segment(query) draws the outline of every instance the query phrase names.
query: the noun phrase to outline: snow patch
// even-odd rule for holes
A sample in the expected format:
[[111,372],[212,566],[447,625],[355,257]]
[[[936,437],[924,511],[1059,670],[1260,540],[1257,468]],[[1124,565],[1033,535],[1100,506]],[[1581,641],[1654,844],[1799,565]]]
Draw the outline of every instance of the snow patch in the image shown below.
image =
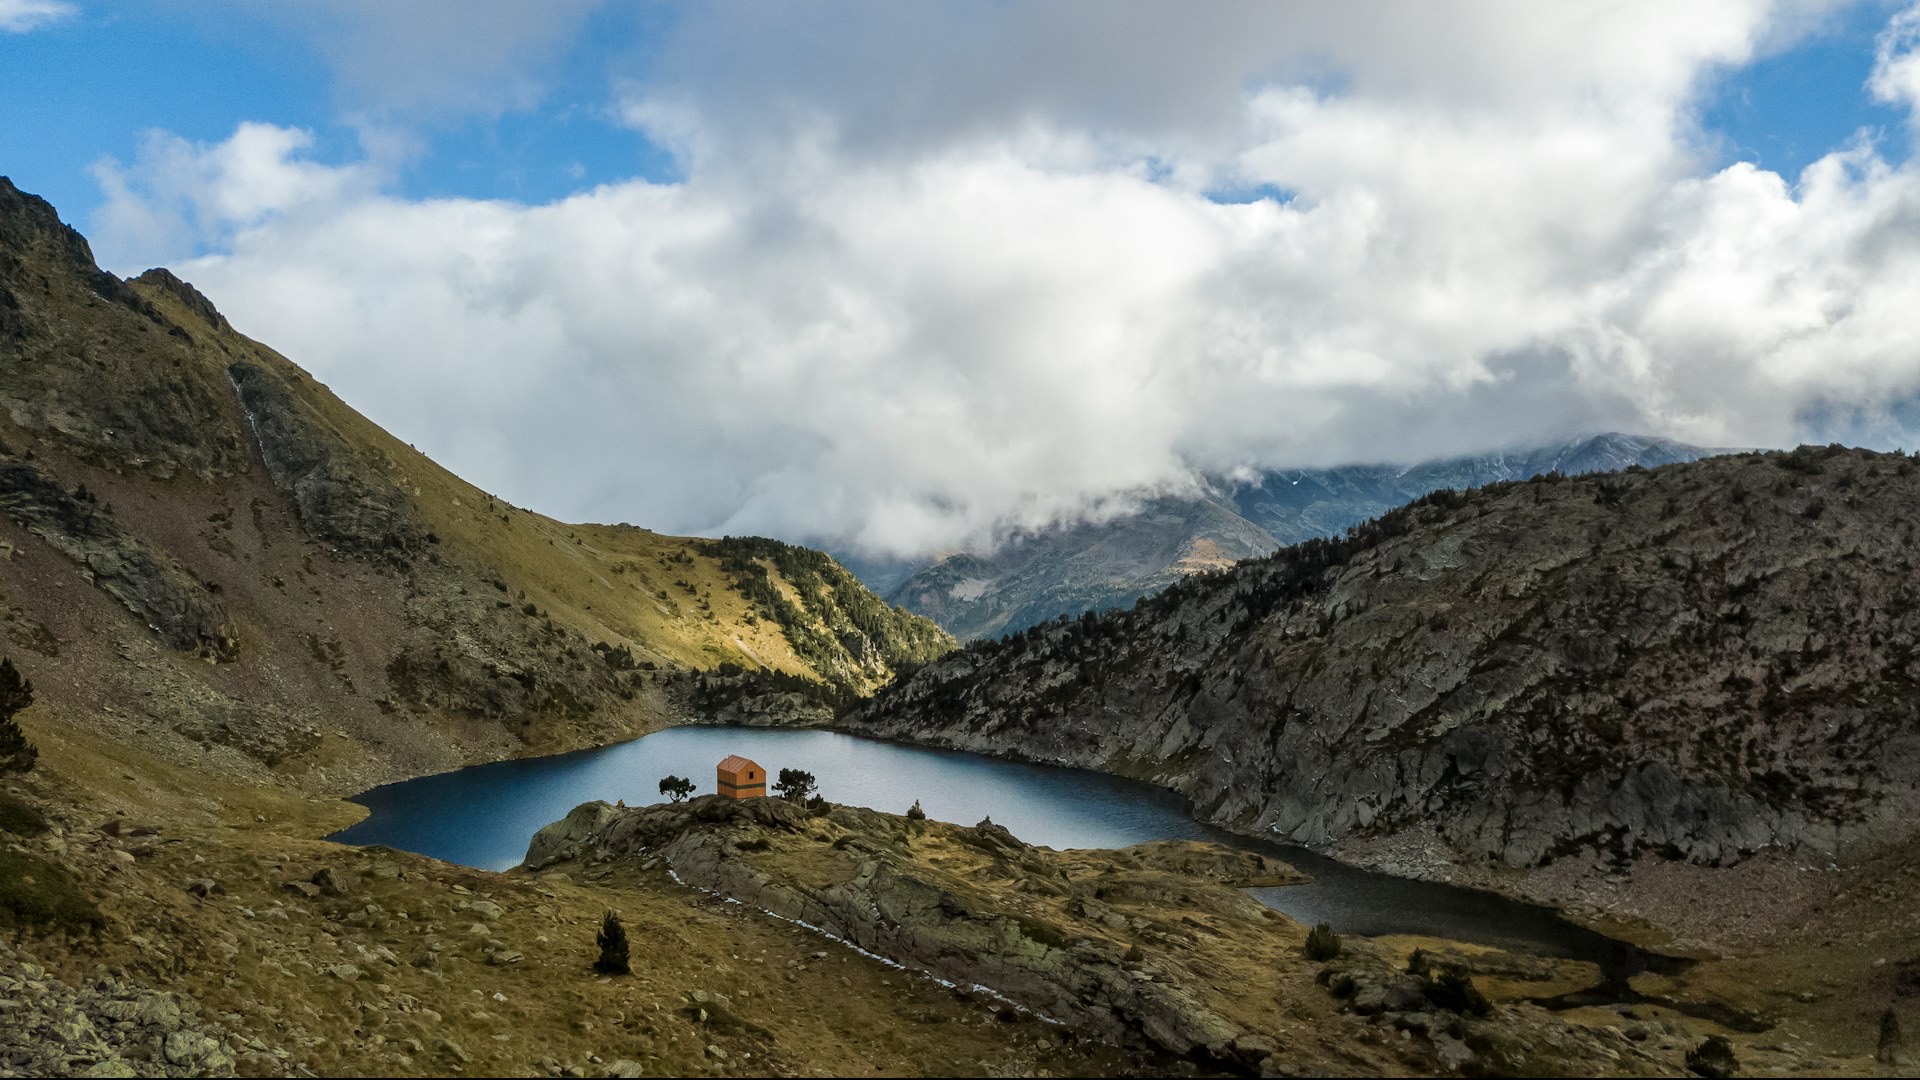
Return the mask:
[[949,596],[955,600],[965,602],[972,602],[980,599],[992,584],[989,580],[978,578],[964,578],[949,590]]

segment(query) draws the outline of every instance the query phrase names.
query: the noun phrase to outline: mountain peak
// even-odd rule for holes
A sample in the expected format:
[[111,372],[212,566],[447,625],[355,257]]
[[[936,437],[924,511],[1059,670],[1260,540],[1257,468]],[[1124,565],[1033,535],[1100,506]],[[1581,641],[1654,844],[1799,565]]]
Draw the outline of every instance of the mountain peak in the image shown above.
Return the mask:
[[100,273],[87,241],[79,232],[62,222],[56,209],[42,197],[20,190],[8,177],[0,176],[0,249],[15,257],[24,250],[48,247],[64,262],[92,273]]
[[147,270],[132,281],[136,284],[149,286],[171,295],[191,312],[217,330],[230,330],[231,326],[208,298],[193,286],[164,267],[158,267]]

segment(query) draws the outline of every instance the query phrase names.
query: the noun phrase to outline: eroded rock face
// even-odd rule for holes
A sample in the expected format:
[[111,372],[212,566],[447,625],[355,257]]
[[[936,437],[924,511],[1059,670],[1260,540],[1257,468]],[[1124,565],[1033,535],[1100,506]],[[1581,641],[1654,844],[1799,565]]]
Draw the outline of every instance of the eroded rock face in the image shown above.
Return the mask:
[[1435,829],[1459,858],[1527,866],[1580,850],[1721,864],[1773,846],[1833,852],[1909,836],[1920,764],[1920,610],[1912,577],[1920,475],[1904,456],[1808,448],[1793,454],[1745,455],[1577,480],[1554,477],[1427,499],[1335,542],[1313,542],[1177,586],[1127,612],[1039,628],[1003,643],[976,644],[934,663],[841,721],[854,732],[1135,775],[1189,794],[1202,817],[1330,848],[1419,826]]
[[225,610],[195,577],[124,529],[98,506],[77,496],[29,463],[18,459],[0,458],[0,512],[47,541],[53,548],[82,567],[93,584],[123,604],[173,648],[224,660],[233,659],[238,649],[237,631]]
[[168,692],[158,695],[146,705],[147,714],[159,723],[203,746],[230,747],[265,765],[275,766],[315,748],[321,741],[321,731],[299,713],[268,702],[247,701],[197,683],[178,680],[163,684]]
[[406,498],[392,482],[376,475],[379,469],[352,449],[287,385],[286,376],[248,362],[235,362],[226,368],[243,405],[275,487],[293,496],[303,526],[317,540],[350,554],[403,556],[421,547],[424,537]]

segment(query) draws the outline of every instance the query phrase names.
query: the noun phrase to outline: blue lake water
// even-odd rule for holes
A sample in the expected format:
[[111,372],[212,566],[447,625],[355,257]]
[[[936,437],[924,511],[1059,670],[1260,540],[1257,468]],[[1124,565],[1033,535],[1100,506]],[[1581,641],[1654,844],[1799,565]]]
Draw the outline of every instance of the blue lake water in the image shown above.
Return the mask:
[[825,731],[680,726],[617,745],[550,757],[490,763],[376,788],[353,798],[370,809],[369,817],[330,838],[348,844],[388,846],[478,868],[504,870],[520,863],[532,834],[582,802],[596,799],[641,804],[659,801],[658,782],[669,773],[693,779],[701,795],[714,792],[716,762],[731,753],[745,754],[776,776],[783,767],[811,771],[826,799],[901,814],[917,800],[933,819],[969,825],[989,817],[1025,841],[1058,849],[1120,847],[1162,838],[1214,840],[1274,855],[1315,876],[1313,884],[1250,891],[1259,901],[1306,923],[1326,921],[1343,933],[1434,935],[1593,960],[1615,973],[1641,966],[1640,951],[1564,920],[1549,909],[1515,902],[1493,894],[1362,871],[1305,850],[1232,833],[1195,821],[1182,797],[1147,784],[1079,769],[1017,763],[986,756],[909,746]]

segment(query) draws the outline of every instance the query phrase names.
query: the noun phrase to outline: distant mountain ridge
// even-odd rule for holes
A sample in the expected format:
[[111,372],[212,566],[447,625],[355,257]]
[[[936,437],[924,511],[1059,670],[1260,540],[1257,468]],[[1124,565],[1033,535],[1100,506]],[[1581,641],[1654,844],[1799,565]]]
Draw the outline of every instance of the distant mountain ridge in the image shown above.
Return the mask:
[[1439,489],[1459,490],[1549,474],[1576,475],[1687,462],[1723,452],[1656,437],[1608,433],[1550,445],[1403,465],[1382,464],[1265,472],[1250,480],[1215,479],[1207,494],[1151,498],[1135,513],[1099,523],[1081,523],[1016,536],[996,552],[952,554],[919,569],[897,585],[879,574],[864,579],[892,603],[931,619],[961,639],[997,638],[1066,615],[1124,607],[1197,571],[1215,569],[1312,538],[1336,536],[1351,527]]

